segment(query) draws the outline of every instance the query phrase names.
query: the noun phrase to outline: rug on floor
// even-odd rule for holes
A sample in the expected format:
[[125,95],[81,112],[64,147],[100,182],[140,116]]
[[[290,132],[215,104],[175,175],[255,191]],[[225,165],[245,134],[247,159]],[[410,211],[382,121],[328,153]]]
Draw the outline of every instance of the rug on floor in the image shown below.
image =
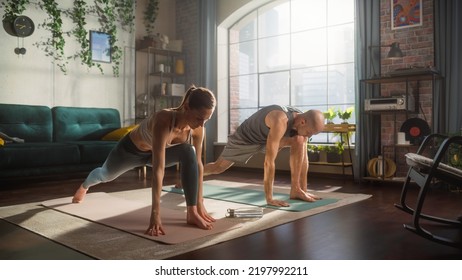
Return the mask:
[[[263,217],[259,219],[248,219],[228,218],[227,222],[237,226],[224,231],[171,245],[162,243],[95,222],[45,207],[39,202],[8,206],[0,208],[0,217],[6,220],[54,241],[98,259],[164,259],[247,235],[296,220],[367,199],[372,196],[363,194],[351,194],[335,192],[325,193],[314,193],[326,199],[336,199],[336,202],[299,212],[286,211],[275,209],[265,208]],[[224,219],[228,208],[239,208],[249,206],[239,203],[205,198],[204,201],[209,213],[219,220]],[[110,193],[110,196],[139,203],[140,202],[150,206],[151,192],[149,188],[135,190]],[[183,195],[169,192],[162,192],[161,201],[163,207],[176,211],[184,211],[185,207]],[[243,188],[251,190],[262,190],[263,186],[214,180],[213,184],[228,187]],[[275,187],[273,192],[287,194],[290,189]],[[143,227],[147,227],[149,221],[145,220]],[[117,209],[117,205],[111,205],[111,209]]]
[[42,202],[43,206],[84,219],[101,224],[146,238],[169,244],[175,244],[190,241],[202,237],[208,236],[239,227],[240,224],[224,217],[215,221],[212,230],[203,230],[185,223],[186,217],[186,213],[185,209],[177,210],[161,207],[160,211],[163,227],[167,235],[151,236],[144,234],[149,223],[151,210],[150,199],[137,200],[137,201],[121,198],[105,193],[97,192],[88,194],[83,202],[77,204],[71,203],[72,197],[63,198],[50,200]]

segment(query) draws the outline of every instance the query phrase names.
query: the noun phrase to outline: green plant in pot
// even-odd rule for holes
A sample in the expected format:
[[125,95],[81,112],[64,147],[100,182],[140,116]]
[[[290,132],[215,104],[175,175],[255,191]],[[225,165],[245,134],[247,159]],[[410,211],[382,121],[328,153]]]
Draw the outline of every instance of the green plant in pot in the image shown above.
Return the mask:
[[333,122],[333,120],[336,116],[337,115],[335,109],[332,107],[327,110],[328,111],[323,112],[323,114],[328,124],[332,124]]
[[320,155],[320,150],[318,145],[311,144],[307,143],[307,149],[308,157],[310,162],[315,162],[319,161]]
[[148,0],[147,3],[146,9],[144,10],[143,17],[143,22],[145,26],[146,36],[148,38],[153,38],[155,33],[154,34],[155,21],[157,17],[159,8],[159,0]]
[[[462,147],[460,144],[456,143],[451,143],[448,148],[448,164],[453,167],[460,169],[462,169]],[[449,135],[451,136],[456,136],[461,135],[462,137],[462,130],[460,134],[455,133],[451,134]]]
[[347,124],[349,119],[350,119],[354,110],[354,107],[350,107],[344,110],[343,111],[339,109],[337,112],[337,116],[341,119],[343,124]]
[[334,163],[341,162],[342,160],[344,149],[344,144],[342,141],[338,141],[333,145],[329,146],[325,146],[326,157],[326,161],[330,163]]

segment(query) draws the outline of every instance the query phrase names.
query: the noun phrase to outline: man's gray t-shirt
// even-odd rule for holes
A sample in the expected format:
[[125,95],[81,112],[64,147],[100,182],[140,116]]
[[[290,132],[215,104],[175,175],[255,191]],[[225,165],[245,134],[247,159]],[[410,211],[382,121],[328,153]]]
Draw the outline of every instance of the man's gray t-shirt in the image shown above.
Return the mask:
[[240,162],[245,163],[255,154],[259,152],[264,152],[265,147],[269,133],[269,129],[265,123],[265,119],[268,113],[275,110],[279,110],[285,112],[288,118],[287,128],[284,137],[291,137],[291,132],[294,120],[293,112],[302,113],[299,109],[289,106],[271,105],[261,109],[252,115],[241,124],[232,135],[228,136],[228,142],[221,156],[225,159],[235,162]]

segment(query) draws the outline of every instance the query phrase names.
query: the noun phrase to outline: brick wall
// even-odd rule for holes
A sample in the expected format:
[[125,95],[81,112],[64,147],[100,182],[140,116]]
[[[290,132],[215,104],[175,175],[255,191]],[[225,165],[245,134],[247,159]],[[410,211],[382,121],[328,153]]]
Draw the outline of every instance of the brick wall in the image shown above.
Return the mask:
[[[394,42],[399,42],[405,56],[398,59],[386,59],[389,48],[381,48],[381,71],[382,75],[399,68],[434,66],[433,6],[433,0],[423,0],[422,6],[423,10],[423,22],[422,26],[413,27],[394,30],[391,29],[391,0],[381,0],[381,45],[389,45]],[[410,92],[414,93],[418,102],[418,113],[408,115],[407,117],[417,117],[426,120],[431,128],[432,110],[432,86],[430,81],[422,81],[417,84],[417,82],[410,83]],[[395,143],[396,134],[400,129],[402,124],[406,119],[406,114],[402,113],[395,114],[389,113],[382,115],[381,125],[382,125],[381,135],[382,145],[389,145]],[[382,85],[381,90],[382,96],[387,96],[405,94],[407,85],[403,83],[390,84]],[[399,148],[396,150],[396,161],[398,168],[396,176],[405,176],[407,170],[404,160],[404,154],[413,151],[415,148]],[[383,150],[384,156],[393,159],[395,158],[393,148],[387,148]],[[419,89],[417,95],[417,86]]]

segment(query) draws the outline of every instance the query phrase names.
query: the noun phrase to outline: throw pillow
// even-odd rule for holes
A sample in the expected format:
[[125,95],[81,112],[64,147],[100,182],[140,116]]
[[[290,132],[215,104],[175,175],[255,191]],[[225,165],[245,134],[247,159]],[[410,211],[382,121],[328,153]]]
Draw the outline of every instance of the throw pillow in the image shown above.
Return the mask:
[[110,132],[104,136],[103,136],[102,140],[107,141],[117,141],[124,137],[127,134],[137,126],[138,125],[130,125],[132,126],[124,127],[120,128]]
[[4,133],[0,132],[0,138],[2,138],[5,142],[9,141],[7,142],[22,143],[26,142],[22,139],[17,137],[13,137],[9,136]]

